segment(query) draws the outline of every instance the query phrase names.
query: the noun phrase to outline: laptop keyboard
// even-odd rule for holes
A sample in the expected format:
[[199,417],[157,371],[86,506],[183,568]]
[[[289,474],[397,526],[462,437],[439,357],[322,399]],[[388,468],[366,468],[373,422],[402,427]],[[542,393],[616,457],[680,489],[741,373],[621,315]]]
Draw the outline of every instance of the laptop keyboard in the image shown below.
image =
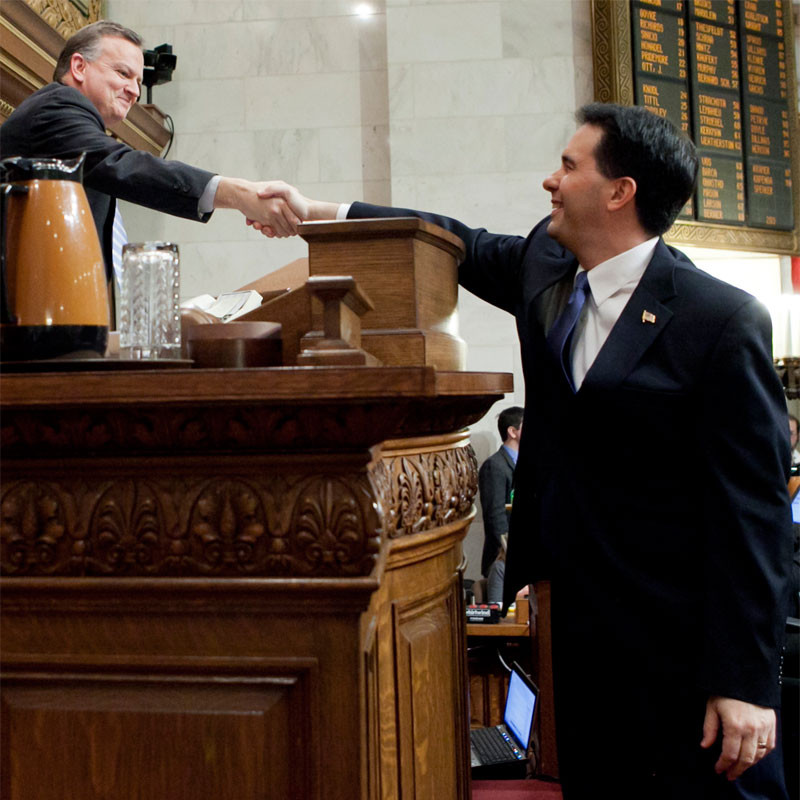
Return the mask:
[[515,758],[519,760],[525,757],[516,747],[512,749],[510,745],[495,728],[478,728],[471,731],[471,738],[474,745],[479,754],[481,763],[487,765],[505,762]]

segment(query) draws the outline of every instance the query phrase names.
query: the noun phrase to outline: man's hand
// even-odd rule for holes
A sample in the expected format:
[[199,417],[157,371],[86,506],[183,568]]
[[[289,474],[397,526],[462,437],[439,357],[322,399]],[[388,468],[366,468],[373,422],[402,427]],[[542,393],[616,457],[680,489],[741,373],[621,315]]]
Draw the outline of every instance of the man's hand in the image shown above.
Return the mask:
[[776,745],[776,715],[773,709],[758,706],[734,699],[715,696],[710,698],[707,703],[701,747],[708,748],[716,741],[721,727],[722,731],[722,751],[714,770],[719,774],[725,774],[729,781],[736,780],[750,767],[774,749]]
[[[335,220],[340,203],[320,201],[314,201],[304,196],[294,187],[288,186],[288,192],[278,195],[284,198],[292,210],[301,221]],[[248,219],[247,224],[267,235],[262,224],[258,220]],[[269,187],[258,193],[263,200],[275,196]]]
[[242,179],[221,178],[216,194],[214,204],[215,208],[234,208],[244,213],[248,224],[252,224],[266,236],[282,238],[295,235],[300,219],[287,201],[292,193],[299,196],[299,192],[291,186],[281,181],[254,182]]

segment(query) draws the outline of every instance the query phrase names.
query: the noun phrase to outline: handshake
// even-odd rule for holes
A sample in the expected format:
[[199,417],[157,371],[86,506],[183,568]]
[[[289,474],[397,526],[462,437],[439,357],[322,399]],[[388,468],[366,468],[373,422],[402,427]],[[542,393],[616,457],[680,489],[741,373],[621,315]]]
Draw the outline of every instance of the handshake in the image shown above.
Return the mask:
[[303,221],[335,219],[339,203],[314,202],[305,197],[294,187],[282,181],[255,182],[243,179],[221,178],[217,190],[214,203],[215,208],[235,208],[245,215],[246,223],[270,238],[283,238],[297,234],[297,226]]

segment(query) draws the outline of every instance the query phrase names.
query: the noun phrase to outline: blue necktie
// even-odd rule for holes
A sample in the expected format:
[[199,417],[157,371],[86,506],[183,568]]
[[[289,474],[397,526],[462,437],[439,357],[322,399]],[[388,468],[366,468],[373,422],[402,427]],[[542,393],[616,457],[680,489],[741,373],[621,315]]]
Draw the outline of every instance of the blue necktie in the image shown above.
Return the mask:
[[577,274],[574,287],[566,306],[554,323],[547,336],[547,347],[561,365],[564,374],[570,386],[575,390],[572,374],[570,351],[571,337],[590,290],[588,283],[588,274],[585,270]]

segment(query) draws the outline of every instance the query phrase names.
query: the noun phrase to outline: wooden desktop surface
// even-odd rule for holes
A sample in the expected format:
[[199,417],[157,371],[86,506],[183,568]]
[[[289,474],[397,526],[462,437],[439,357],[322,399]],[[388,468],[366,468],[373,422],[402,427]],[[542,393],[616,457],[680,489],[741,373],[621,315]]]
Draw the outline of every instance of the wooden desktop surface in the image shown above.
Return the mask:
[[468,623],[466,626],[467,635],[475,637],[486,637],[509,638],[526,637],[530,635],[529,622],[519,623],[512,618],[501,618],[499,622],[495,624],[482,624],[484,623],[472,624]]

